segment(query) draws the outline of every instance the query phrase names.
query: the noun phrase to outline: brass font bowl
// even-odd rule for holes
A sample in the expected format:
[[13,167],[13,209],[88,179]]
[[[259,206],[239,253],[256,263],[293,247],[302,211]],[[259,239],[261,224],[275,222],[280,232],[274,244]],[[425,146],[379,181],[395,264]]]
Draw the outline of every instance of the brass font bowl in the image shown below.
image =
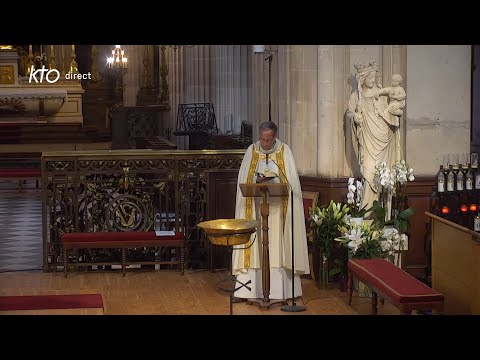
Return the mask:
[[196,225],[200,228],[203,229],[212,244],[217,245],[228,246],[245,244],[249,241],[251,234],[255,232],[257,227],[260,225],[260,221],[256,220],[238,219],[215,219],[217,220],[204,221]]

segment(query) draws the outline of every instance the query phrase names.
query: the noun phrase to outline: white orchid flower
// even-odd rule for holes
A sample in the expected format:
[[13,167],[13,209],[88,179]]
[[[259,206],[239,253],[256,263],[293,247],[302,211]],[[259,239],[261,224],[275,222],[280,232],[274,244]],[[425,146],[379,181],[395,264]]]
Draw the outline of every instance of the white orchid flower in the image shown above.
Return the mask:
[[356,183],[357,190],[360,191],[362,189],[362,185],[361,181],[357,180]]

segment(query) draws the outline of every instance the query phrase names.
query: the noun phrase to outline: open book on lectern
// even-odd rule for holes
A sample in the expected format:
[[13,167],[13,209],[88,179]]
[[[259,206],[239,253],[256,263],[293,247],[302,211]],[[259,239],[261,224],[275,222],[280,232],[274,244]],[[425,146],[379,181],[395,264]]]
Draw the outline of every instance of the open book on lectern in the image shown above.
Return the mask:
[[262,197],[265,192],[271,197],[279,197],[288,196],[288,191],[289,191],[287,183],[243,183],[239,184],[243,197]]
[[255,176],[256,174],[257,178],[261,178],[263,183],[266,182],[273,182],[274,179],[278,177],[278,176],[279,175],[274,172],[267,169],[263,174],[258,172],[255,172]]

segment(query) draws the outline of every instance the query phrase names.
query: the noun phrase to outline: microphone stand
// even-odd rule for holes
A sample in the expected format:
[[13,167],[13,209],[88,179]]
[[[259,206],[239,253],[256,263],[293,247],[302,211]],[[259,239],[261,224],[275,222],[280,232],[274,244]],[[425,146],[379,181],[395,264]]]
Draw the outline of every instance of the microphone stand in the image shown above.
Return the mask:
[[283,171],[273,159],[270,160],[275,163],[277,167],[282,173],[286,180],[291,190],[290,194],[291,202],[291,220],[292,224],[291,229],[291,243],[292,265],[292,305],[285,305],[281,307],[281,310],[285,312],[300,312],[306,310],[306,306],[297,305],[295,301],[294,289],[295,273],[295,269],[294,260],[295,262],[294,253],[294,211],[293,213],[294,205],[293,188],[288,179],[286,175]]
[[269,62],[269,73],[268,77],[269,81],[268,87],[269,105],[269,121],[273,121],[271,119],[271,67],[273,56],[271,53],[270,54],[265,60],[265,61],[268,60]]

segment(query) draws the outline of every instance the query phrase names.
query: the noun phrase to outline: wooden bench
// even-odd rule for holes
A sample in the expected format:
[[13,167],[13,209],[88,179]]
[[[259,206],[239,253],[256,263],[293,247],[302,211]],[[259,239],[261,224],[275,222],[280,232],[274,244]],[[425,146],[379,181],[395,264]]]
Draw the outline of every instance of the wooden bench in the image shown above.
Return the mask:
[[22,185],[25,180],[29,180],[31,179],[36,180],[36,186],[38,189],[38,182],[41,178],[41,170],[39,169],[4,168],[3,168],[0,168],[0,180],[17,181],[19,186],[19,191],[23,190],[22,189]]
[[[172,236],[156,236],[155,231],[128,231],[124,232],[115,232],[65,233],[61,234],[61,241],[63,249],[64,276],[67,277],[69,263],[68,256],[68,250],[73,249],[112,248],[121,249],[121,263],[123,276],[126,276],[126,249],[131,248],[154,247],[171,247],[180,248],[180,260],[172,261],[152,261],[156,264],[175,264],[180,267],[181,275],[184,275],[185,237],[183,233],[177,232]],[[85,263],[80,266],[89,266],[93,263]]]
[[353,276],[358,279],[372,290],[371,311],[372,316],[377,314],[377,295],[387,300],[401,311],[402,314],[411,314],[411,310],[431,310],[437,313],[443,313],[444,301],[444,296],[388,261],[383,259],[349,259],[348,264],[348,304],[351,305],[352,295]]

